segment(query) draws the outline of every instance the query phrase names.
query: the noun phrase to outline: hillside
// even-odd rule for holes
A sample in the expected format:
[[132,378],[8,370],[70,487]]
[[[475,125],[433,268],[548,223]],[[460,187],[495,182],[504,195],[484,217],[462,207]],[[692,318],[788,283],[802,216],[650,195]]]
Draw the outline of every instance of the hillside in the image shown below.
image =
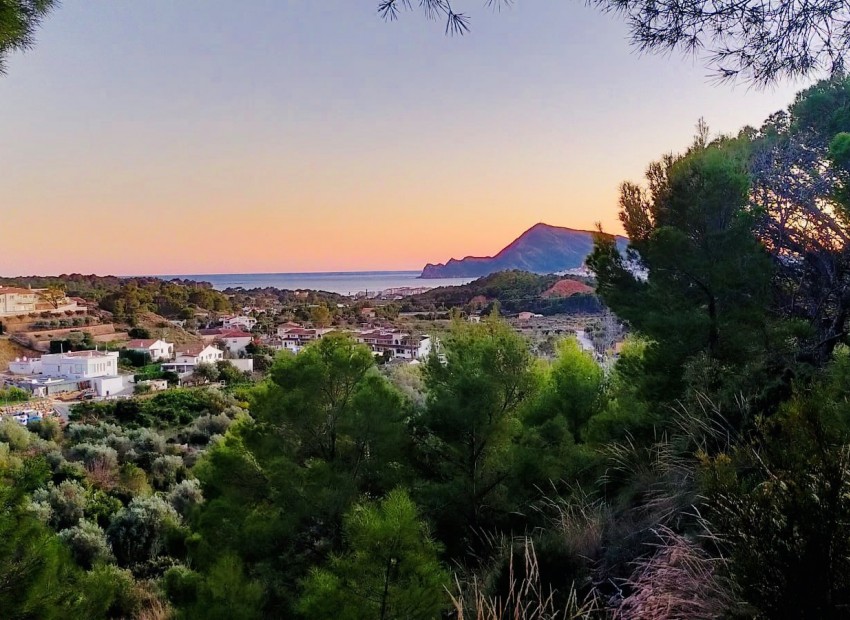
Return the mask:
[[[427,264],[421,274],[421,278],[478,277],[501,271],[515,269],[540,274],[547,274],[582,267],[587,256],[592,250],[594,232],[558,227],[542,223],[537,223],[492,257],[478,257],[468,256],[462,259],[450,259],[447,263]],[[625,248],[626,239],[618,236],[618,243]]]
[[525,310],[545,314],[597,313],[602,307],[592,288],[577,280],[560,278],[555,275],[540,275],[518,270],[509,270],[491,274],[464,285],[435,288],[422,294],[409,297],[402,302],[402,309],[409,312],[424,311],[454,307],[465,307],[470,311],[488,310],[495,301],[499,302],[502,312],[511,314]]

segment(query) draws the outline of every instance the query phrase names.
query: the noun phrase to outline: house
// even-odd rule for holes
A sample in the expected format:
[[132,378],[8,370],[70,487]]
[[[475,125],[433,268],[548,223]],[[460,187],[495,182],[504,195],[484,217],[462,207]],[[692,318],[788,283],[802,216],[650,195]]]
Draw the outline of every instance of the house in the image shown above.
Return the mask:
[[177,348],[174,361],[162,363],[162,371],[171,371],[181,374],[193,372],[198,365],[204,363],[208,363],[213,364],[220,360],[224,359],[223,351],[211,345],[191,345]]
[[544,315],[540,314],[534,313],[528,311],[518,312],[517,319],[520,321],[527,321],[533,318],[540,318]]
[[417,338],[397,330],[365,330],[355,334],[355,339],[359,342],[368,346],[375,355],[387,355],[394,359],[416,360],[426,358],[431,352],[432,344],[430,336],[424,335]]
[[166,360],[171,359],[174,354],[174,344],[158,339],[137,339],[129,341],[125,349],[135,351],[141,353],[147,353],[153,361]]
[[251,331],[257,323],[256,319],[252,317],[243,315],[223,319],[222,323],[224,328],[232,330],[240,330]]
[[98,377],[118,376],[118,353],[102,351],[75,351],[73,352],[41,355],[41,374],[53,377],[65,377],[77,379],[90,379]]
[[35,394],[44,396],[62,392],[90,390],[102,397],[113,396],[124,390],[126,377],[118,374],[118,353],[101,351],[77,351],[64,353],[46,354],[39,359],[16,360],[10,368],[14,374],[27,374],[28,378],[16,385],[29,390]]
[[9,363],[9,372],[14,375],[30,375],[41,374],[42,370],[41,358],[30,358],[26,357],[21,358],[17,358],[13,361]]
[[361,318],[369,320],[374,319],[376,315],[375,309],[370,307],[365,307],[360,310],[360,314]]
[[223,332],[220,338],[229,352],[234,355],[244,354],[246,351],[246,347],[253,342],[254,338],[252,334],[239,330],[231,330]]
[[24,314],[35,312],[40,298],[38,292],[30,289],[0,286],[0,316],[8,316]]
[[270,342],[270,346],[278,350],[287,350],[297,353],[310,342],[321,338],[328,333],[335,331],[331,328],[304,328],[297,324],[293,323],[286,323],[279,326],[277,330],[277,337]]
[[220,341],[223,345],[231,354],[236,355],[245,353],[246,347],[255,339],[252,334],[239,330],[233,330],[221,328],[214,328],[212,329],[204,329],[199,332],[204,342],[208,344],[214,343]]

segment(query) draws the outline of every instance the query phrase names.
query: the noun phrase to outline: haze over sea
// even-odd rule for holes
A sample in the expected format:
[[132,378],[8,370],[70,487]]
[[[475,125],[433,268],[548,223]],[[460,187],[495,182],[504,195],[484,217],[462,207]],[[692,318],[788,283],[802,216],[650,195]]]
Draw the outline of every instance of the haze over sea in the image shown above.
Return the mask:
[[427,287],[454,286],[472,282],[475,278],[419,279],[420,271],[357,271],[355,272],[328,272],[241,274],[202,274],[164,275],[156,276],[165,279],[181,278],[197,281],[209,282],[218,290],[241,287],[245,289],[273,287],[294,290],[305,289],[326,291],[347,295],[353,295],[362,291],[380,291],[392,288],[407,287]]

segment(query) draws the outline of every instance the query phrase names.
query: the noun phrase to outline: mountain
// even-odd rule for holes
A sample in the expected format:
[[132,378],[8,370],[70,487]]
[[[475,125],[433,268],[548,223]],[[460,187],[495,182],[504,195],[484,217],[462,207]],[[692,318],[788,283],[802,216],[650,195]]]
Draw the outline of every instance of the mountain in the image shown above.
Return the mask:
[[[593,246],[593,232],[553,226],[542,223],[538,223],[526,231],[493,257],[475,257],[469,256],[462,259],[450,259],[447,263],[427,264],[421,274],[420,278],[480,277],[499,271],[515,269],[542,274],[554,273],[582,267]],[[623,250],[628,240],[623,237],[617,237],[618,244]]]

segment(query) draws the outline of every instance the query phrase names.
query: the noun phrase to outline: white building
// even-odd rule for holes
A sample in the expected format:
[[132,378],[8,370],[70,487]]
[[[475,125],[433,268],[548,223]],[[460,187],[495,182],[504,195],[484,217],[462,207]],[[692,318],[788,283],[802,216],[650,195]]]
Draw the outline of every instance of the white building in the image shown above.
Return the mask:
[[256,319],[252,317],[243,315],[241,316],[237,316],[224,319],[222,323],[225,328],[232,329],[241,329],[250,332],[257,323]]
[[137,339],[131,341],[127,344],[126,349],[143,353],[148,353],[152,361],[167,360],[172,358],[174,354],[174,344],[158,339]]
[[39,298],[38,292],[30,289],[0,286],[0,316],[7,316],[31,313],[36,311]]
[[355,337],[357,341],[367,346],[377,355],[388,355],[392,358],[411,360],[424,359],[431,353],[432,343],[430,336],[424,335],[417,338],[397,330],[367,330],[356,333]]
[[246,347],[255,339],[252,334],[239,330],[234,330],[214,328],[210,329],[200,330],[201,336],[205,343],[210,344],[218,342],[222,344],[232,355],[237,355],[246,351]]
[[205,363],[214,364],[218,361],[224,359],[223,351],[211,345],[196,345],[178,349],[173,362],[167,362],[162,364],[163,371],[172,371],[181,374],[193,372],[198,365]]
[[278,350],[287,350],[296,353],[300,351],[309,343],[322,337],[331,332],[336,331],[332,328],[304,328],[297,324],[293,323],[285,323],[277,327],[277,338],[270,341],[268,345]]
[[18,375],[33,375],[42,373],[42,363],[40,358],[32,358],[25,357],[21,358],[17,358],[12,362],[9,363],[9,370],[11,374]]
[[72,352],[53,354],[46,354],[41,357],[42,374],[53,377],[66,377],[76,379],[88,379],[99,377],[114,376],[118,375],[118,352],[92,351],[77,351]]
[[20,359],[9,365],[13,374],[27,375],[29,378],[17,384],[40,396],[46,396],[56,393],[79,390],[91,390],[99,396],[106,397],[115,395],[125,389],[125,376],[118,375],[118,353],[99,351],[78,351],[69,353],[46,354],[39,359]]

